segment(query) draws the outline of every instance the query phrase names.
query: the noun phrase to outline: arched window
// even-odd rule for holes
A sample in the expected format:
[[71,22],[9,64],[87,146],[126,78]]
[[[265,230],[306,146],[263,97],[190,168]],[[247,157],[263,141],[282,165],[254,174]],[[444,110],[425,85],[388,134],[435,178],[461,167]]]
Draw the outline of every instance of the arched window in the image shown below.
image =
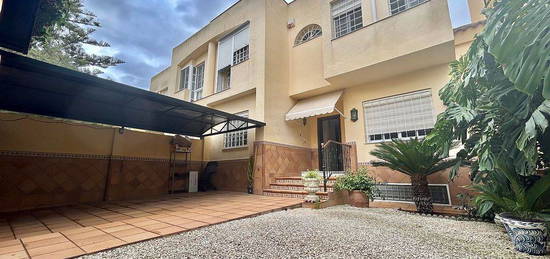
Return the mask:
[[316,24],[312,24],[303,28],[299,33],[296,38],[295,42],[295,46],[306,42],[318,37],[322,35],[322,30],[320,26]]

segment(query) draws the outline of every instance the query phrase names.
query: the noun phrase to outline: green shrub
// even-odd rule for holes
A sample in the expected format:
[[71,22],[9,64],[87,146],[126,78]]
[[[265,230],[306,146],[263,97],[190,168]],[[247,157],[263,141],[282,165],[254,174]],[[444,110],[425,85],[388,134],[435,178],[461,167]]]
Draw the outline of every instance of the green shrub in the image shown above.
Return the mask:
[[348,191],[363,191],[372,201],[376,188],[375,186],[376,182],[373,177],[370,176],[366,168],[361,168],[356,171],[348,172],[344,175],[337,178],[334,186],[334,190],[337,191],[347,190]]

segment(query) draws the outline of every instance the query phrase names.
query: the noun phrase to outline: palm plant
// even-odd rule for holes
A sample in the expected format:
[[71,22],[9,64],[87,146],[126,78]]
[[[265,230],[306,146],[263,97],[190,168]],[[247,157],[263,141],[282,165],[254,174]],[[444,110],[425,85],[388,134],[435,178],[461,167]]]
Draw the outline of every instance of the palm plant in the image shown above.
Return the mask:
[[373,162],[373,166],[384,166],[410,176],[413,193],[413,198],[418,212],[423,213],[433,213],[433,207],[431,195],[428,186],[427,176],[453,166],[457,162],[453,159],[447,159],[439,152],[425,142],[417,139],[413,139],[408,141],[398,140],[393,140],[392,142],[382,143],[377,146],[370,154],[381,160]]
[[[482,216],[491,211],[504,212],[510,213],[515,217],[520,219],[531,220],[535,219],[544,220],[550,220],[550,201],[548,200],[550,196],[550,175],[526,177],[520,176],[514,171],[513,165],[500,161],[497,164],[496,173],[488,173],[482,184],[473,185],[472,188],[481,193],[473,200],[479,209],[478,213]],[[529,179],[533,177],[537,179]]]

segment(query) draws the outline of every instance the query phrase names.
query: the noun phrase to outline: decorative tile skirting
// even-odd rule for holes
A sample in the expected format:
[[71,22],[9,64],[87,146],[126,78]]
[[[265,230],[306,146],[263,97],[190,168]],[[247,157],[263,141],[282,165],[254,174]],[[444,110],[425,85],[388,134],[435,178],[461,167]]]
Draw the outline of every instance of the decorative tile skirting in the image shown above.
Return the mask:
[[[62,153],[43,152],[23,151],[4,151],[0,150],[0,156],[9,156],[30,157],[53,158],[81,159],[93,159],[108,160],[112,157],[108,155],[84,154]],[[139,157],[124,156],[120,156],[114,155],[111,160],[139,161],[165,162],[169,162],[169,159],[161,158]],[[188,161],[194,163],[201,163],[201,161]],[[179,159],[177,162],[182,162],[186,160]]]

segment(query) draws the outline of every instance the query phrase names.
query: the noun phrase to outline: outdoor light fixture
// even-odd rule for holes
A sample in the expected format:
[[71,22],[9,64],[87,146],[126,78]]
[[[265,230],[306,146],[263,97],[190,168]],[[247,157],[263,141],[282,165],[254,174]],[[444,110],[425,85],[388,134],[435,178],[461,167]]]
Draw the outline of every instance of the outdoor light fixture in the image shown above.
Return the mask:
[[303,125],[306,126],[307,122],[307,118],[303,118],[302,122],[303,120]]
[[119,134],[124,134],[125,129],[126,128],[122,127],[118,129]]
[[353,108],[350,113],[351,113],[351,121],[356,122],[358,119],[358,110],[355,108]]

